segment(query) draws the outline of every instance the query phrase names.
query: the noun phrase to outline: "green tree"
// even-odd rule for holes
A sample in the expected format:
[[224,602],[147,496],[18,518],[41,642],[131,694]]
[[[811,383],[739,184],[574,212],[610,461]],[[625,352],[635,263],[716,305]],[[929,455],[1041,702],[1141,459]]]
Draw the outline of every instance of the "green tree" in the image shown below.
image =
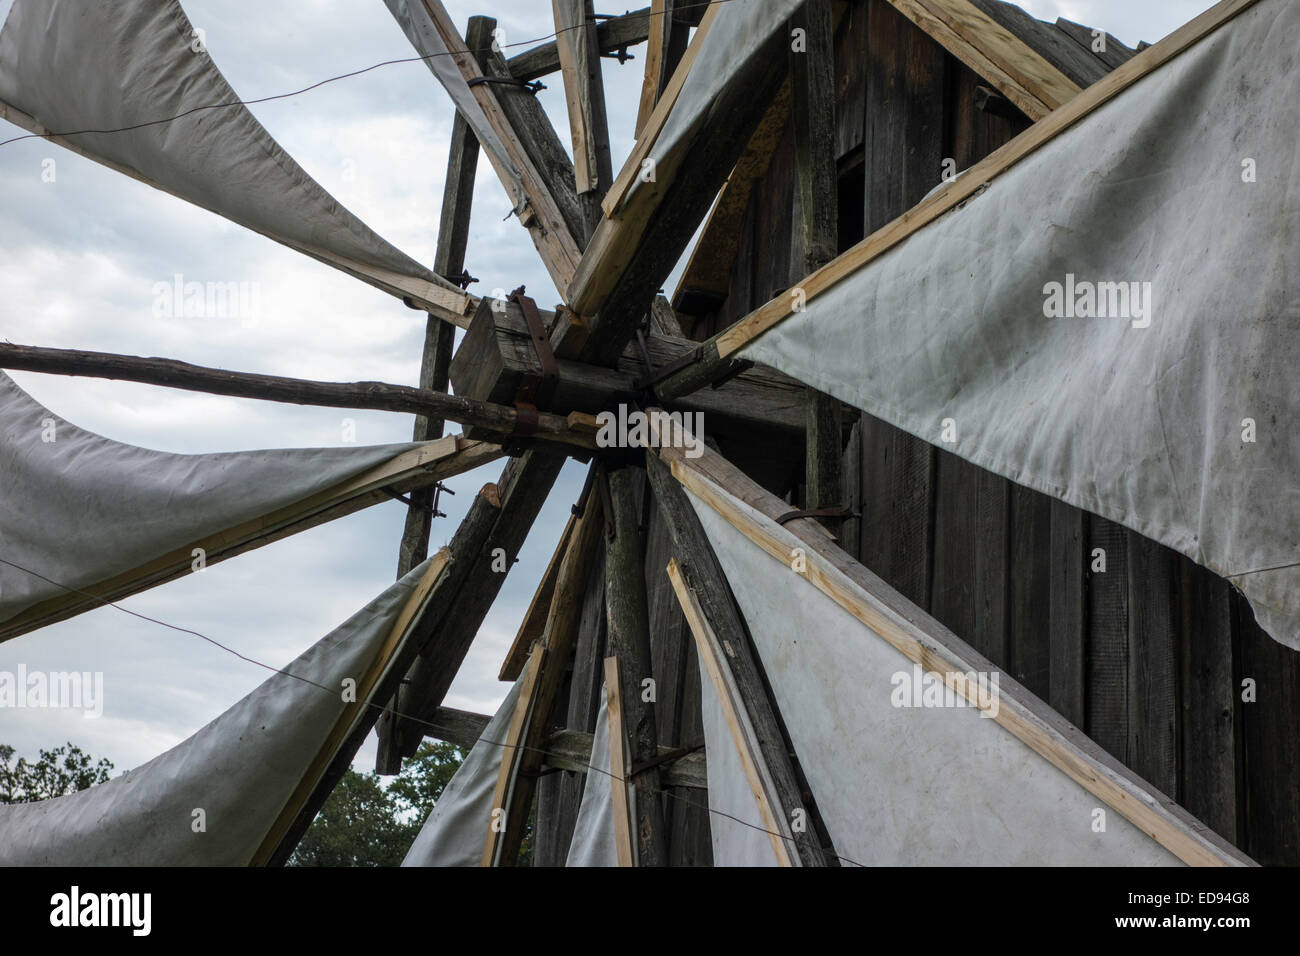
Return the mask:
[[24,803],[67,795],[109,780],[114,765],[103,757],[97,761],[78,747],[69,742],[52,750],[39,750],[39,757],[33,763],[24,757],[14,758],[16,751],[12,746],[0,745],[0,803]]
[[362,774],[349,768],[340,782],[327,799],[293,854],[289,863],[296,866],[369,867],[398,866],[418,831],[418,823],[401,821],[394,798],[382,785],[380,777],[376,773]]
[[395,866],[400,864],[428,814],[463,760],[463,753],[452,744],[425,741],[386,789],[376,773],[361,774],[350,768],[325,803],[290,859],[291,866]]

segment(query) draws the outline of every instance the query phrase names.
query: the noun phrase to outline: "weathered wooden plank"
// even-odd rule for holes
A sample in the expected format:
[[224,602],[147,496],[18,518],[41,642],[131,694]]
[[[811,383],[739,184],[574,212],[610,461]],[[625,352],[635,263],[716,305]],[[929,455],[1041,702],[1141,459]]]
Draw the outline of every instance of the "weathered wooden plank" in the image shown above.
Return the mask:
[[612,170],[604,88],[593,0],[552,0],[573,150],[576,189],[585,215],[584,243],[602,216],[600,201],[612,182]]
[[[643,680],[655,678],[652,671],[644,570],[644,544],[639,526],[636,483],[641,480],[635,468],[624,466],[606,472],[609,500],[612,504],[612,536],[606,539],[605,594],[608,629],[607,644],[609,656],[618,658],[622,686],[628,689],[624,701],[629,738],[629,760],[633,766],[652,760],[657,753],[656,703],[645,700]],[[630,777],[635,790],[634,811],[638,866],[649,867],[667,866],[667,833],[664,827],[659,770],[655,766]]]
[[1084,51],[1101,61],[1108,69],[1117,69],[1138,53],[1124,44],[1112,35],[1104,31],[1097,31],[1064,18],[1058,18],[1055,24],[1056,28],[1079,44]]
[[1107,65],[1084,49],[1050,23],[1037,19],[1018,6],[998,0],[969,0],[973,5],[1053,66],[1079,89],[1085,88],[1104,76],[1109,70]]
[[[752,135],[783,79],[784,55],[785,37],[779,34],[735,74],[725,90],[715,100],[690,149],[690,175],[676,175],[674,171],[657,167],[653,195],[638,201],[638,210],[624,210],[617,219],[604,218],[589,244],[568,293],[569,305],[583,315],[594,316],[592,333],[584,353],[589,362],[605,364],[615,359],[630,339],[651,298],[668,277]],[[674,78],[688,65],[689,50]],[[700,35],[698,31],[690,49],[696,48]]]
[[867,4],[853,3],[847,6],[837,32],[835,74],[837,81],[835,108],[836,120],[836,157],[839,161],[864,145],[867,83]]
[[498,675],[498,680],[514,682],[521,673],[533,643],[543,637],[560,567],[569,550],[576,518],[571,514],[554,553],[535,592],[511,647],[508,651]]
[[[598,22],[596,31],[598,48],[601,53],[608,53],[646,41],[649,27],[649,8],[643,8]],[[531,81],[561,70],[561,62],[557,43],[553,40],[509,58],[507,64],[512,76],[523,81]]]
[[[392,705],[392,710],[403,716],[380,724],[378,773],[397,773],[402,758],[412,756],[424,735],[417,721],[426,719],[442,702],[497,594],[501,589],[532,525],[563,464],[565,458],[533,450],[508,463],[498,483],[484,487],[451,541],[455,602],[449,601],[437,624],[437,640],[430,640],[408,672],[399,697]],[[493,571],[494,553],[498,548],[505,554],[505,571]]]
[[1088,621],[1087,732],[1090,737],[1120,760],[1126,762],[1129,758],[1129,620],[1126,533],[1121,526],[1095,515],[1088,515]]
[[1013,484],[1010,490],[1010,535],[1008,659],[1006,668],[1017,681],[1044,701],[1050,696],[1050,526],[1050,499],[1046,496]]
[[983,77],[1032,119],[1040,119],[1078,94],[1080,87],[1027,43],[1025,38],[1006,28],[968,0],[888,0],[891,4],[951,53]]
[[[590,772],[590,761],[594,738],[592,733],[566,729],[554,732],[545,742],[545,766],[584,775]],[[662,766],[665,786],[701,790],[708,788],[704,751],[697,751],[665,762]],[[674,753],[677,748],[662,746],[658,749],[662,758]],[[539,797],[541,784],[550,779],[558,779],[557,775],[548,775],[539,782]]]
[[[563,257],[580,252],[590,235],[591,228],[586,207],[578,195],[574,166],[543,107],[534,94],[522,87],[504,83],[475,86],[476,90],[492,86],[503,118],[513,132],[519,148],[545,183],[558,218],[554,225],[548,224],[545,228],[558,228],[562,233],[558,237],[538,236],[536,227],[526,222],[544,259],[549,255],[556,265],[548,264],[548,270],[559,288],[564,288],[559,277],[571,274],[569,261]],[[510,79],[509,68],[502,53],[488,49],[482,75],[500,79]]]
[[1183,557],[1178,562],[1181,621],[1179,699],[1181,717],[1179,738],[1180,802],[1227,840],[1238,842],[1237,816],[1236,723],[1235,715],[1237,694],[1233,671],[1231,586],[1206,569]]
[[537,772],[542,765],[545,742],[558,723],[560,701],[579,631],[583,600],[582,586],[587,581],[594,556],[598,553],[597,540],[605,522],[595,495],[589,497],[573,533],[573,544],[561,564],[543,638],[534,645],[534,653],[544,651],[547,657],[538,679],[534,698],[529,701],[527,729],[523,736],[524,751],[520,756],[501,835],[498,865],[513,866],[523,837],[524,827],[536,793]]
[[696,318],[728,294],[733,268],[739,256],[745,219],[750,206],[755,184],[764,177],[779,144],[787,130],[790,112],[790,86],[788,81],[782,84],[723,186],[683,273],[673,297],[678,308]]
[[1177,789],[1177,669],[1174,606],[1174,552],[1132,531],[1126,535],[1128,552],[1127,565],[1129,593],[1129,710],[1130,758],[1126,763],[1165,793],[1175,793]]
[[[471,88],[472,92],[519,174],[529,207],[520,214],[556,286],[562,289],[570,283],[580,257],[582,231],[573,229],[577,198],[569,209],[566,187],[572,188],[571,164],[560,146],[558,155],[540,150],[556,138],[547,118],[531,95],[514,86],[476,82],[485,74],[465,45],[440,0],[416,0],[423,4],[447,50]],[[501,54],[489,53],[487,75],[512,78]],[[505,183],[510,177],[504,170],[496,170]],[[531,108],[520,97],[527,97],[532,104]],[[543,166],[536,165],[536,159],[543,159]]]
[[[378,410],[439,416],[504,436],[514,432],[519,416],[514,409],[438,392],[378,382],[334,383],[230,371],[163,359],[0,344],[0,367],[67,375],[98,377],[222,395],[302,405]],[[596,448],[594,438],[559,415],[539,414],[536,433],[539,438],[584,448]]]
[[977,487],[977,467],[942,449],[936,449],[933,563],[933,575],[929,611],[939,621],[996,661],[974,637],[976,625],[976,579],[973,573],[979,544],[975,526],[978,518]]
[[[1300,762],[1296,758],[1294,742],[1300,738],[1300,654],[1278,643],[1259,627],[1246,600],[1236,591],[1232,592],[1234,627],[1241,648],[1241,663],[1234,694],[1240,702],[1243,783],[1245,795],[1244,848],[1263,865],[1300,866]],[[1242,699],[1246,691],[1241,682],[1252,681],[1253,703]]]
[[1049,703],[1070,722],[1082,729],[1085,720],[1086,636],[1087,611],[1085,597],[1086,557],[1086,516],[1084,512],[1056,499],[1050,499],[1050,618],[1049,622],[1050,658]]

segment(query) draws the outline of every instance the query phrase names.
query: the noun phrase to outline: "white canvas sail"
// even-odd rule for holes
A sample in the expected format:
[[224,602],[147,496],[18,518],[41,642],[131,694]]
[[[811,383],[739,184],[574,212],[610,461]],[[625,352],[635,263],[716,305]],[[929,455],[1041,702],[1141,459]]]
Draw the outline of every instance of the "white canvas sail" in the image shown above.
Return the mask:
[[734,355],[771,366],[1002,476],[1122,524],[1191,558],[1229,580],[1248,597],[1260,625],[1282,644],[1300,649],[1300,447],[1291,424],[1300,408],[1300,244],[1300,166],[1295,148],[1294,118],[1300,80],[1295,64],[1300,6],[1288,0],[1262,0],[994,178],[985,190],[844,277]]
[[[602,689],[590,760],[590,768],[585,776],[583,795],[565,865],[569,867],[618,867],[617,841],[612,790],[614,769],[611,764],[608,710],[605,693]],[[617,776],[623,777],[621,768]]]
[[[0,641],[64,615],[53,607],[69,600],[84,610],[99,604],[75,590],[111,597],[190,570],[194,548],[203,548],[208,562],[258,536],[274,533],[277,520],[305,520],[295,507],[318,496],[321,508],[335,499],[329,492],[420,445],[400,445],[255,451],[196,455],[166,453],[118,443],[68,423],[36,402],[5,373],[0,372]],[[175,560],[147,566],[170,554]]]
[[[1246,865],[1252,861],[1090,741],[1049,707],[839,549],[821,529],[777,522],[790,508],[710,450],[693,462],[676,449],[662,450],[686,490],[739,605],[780,714],[834,848],[843,862],[873,865]],[[710,788],[722,741],[709,739]]]
[[780,865],[761,811],[747,777],[721,701],[707,668],[702,659],[700,665],[702,723],[707,757],[707,794],[710,813],[709,823],[714,865],[720,867],[763,867]]
[[15,0],[0,37],[0,116],[35,133],[68,134],[81,130],[123,130],[51,137],[56,141],[94,160],[218,214],[453,321],[467,324],[471,298],[385,241],[334,199],[288,155],[244,106],[216,66],[177,0],[117,0],[111,3],[85,3],[80,0]]
[[492,822],[494,795],[505,750],[503,746],[520,691],[520,682],[516,681],[507,696],[441,794],[403,861],[402,866],[468,867],[481,865],[488,829]]
[[226,712],[176,747],[122,776],[68,796],[0,807],[0,866],[237,866],[251,863],[284,817],[298,810],[290,802],[314,767],[318,774],[333,755],[328,743],[338,724],[353,725],[362,707],[344,702],[343,680],[354,679],[362,706],[366,701],[366,675],[384,664],[400,634],[393,633],[428,592],[429,580],[442,567],[440,555],[423,563]]

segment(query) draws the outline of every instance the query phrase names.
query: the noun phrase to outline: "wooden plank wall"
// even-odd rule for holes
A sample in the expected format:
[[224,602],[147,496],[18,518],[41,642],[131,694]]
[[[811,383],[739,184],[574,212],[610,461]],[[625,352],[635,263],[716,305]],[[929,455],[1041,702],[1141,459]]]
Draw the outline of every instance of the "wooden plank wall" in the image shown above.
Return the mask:
[[[1292,755],[1300,730],[1300,655],[1272,641],[1255,625],[1249,608],[1226,582],[1181,556],[1131,531],[1000,478],[869,416],[862,417],[848,443],[845,465],[849,502],[863,517],[843,530],[843,542],[866,564],[1093,737],[1098,743],[1264,864],[1300,864],[1300,764]],[[841,180],[841,196],[863,194],[863,225],[870,232],[901,214],[939,183],[945,157],[964,170],[1028,126],[1028,121],[993,115],[974,106],[978,78],[882,0],[857,0],[846,10],[837,34],[837,141],[843,177],[864,177],[866,182]],[[794,195],[792,134],[788,131],[765,177],[754,186],[727,301],[694,326],[699,339],[724,328],[788,285]],[[1256,701],[1242,701],[1242,680],[1256,682]],[[801,479],[793,472],[786,487],[771,488],[784,496]]]

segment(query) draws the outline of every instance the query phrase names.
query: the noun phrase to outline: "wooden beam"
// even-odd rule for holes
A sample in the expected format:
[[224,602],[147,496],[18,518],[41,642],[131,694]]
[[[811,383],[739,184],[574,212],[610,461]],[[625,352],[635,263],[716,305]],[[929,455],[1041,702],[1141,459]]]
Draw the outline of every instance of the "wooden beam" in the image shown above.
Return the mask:
[[699,520],[679,483],[674,479],[668,466],[653,454],[647,454],[647,470],[657,506],[671,530],[674,548],[673,563],[682,586],[675,578],[672,585],[681,600],[683,586],[689,591],[691,606],[682,605],[697,644],[705,632],[714,639],[725,642],[731,652],[714,662],[726,672],[727,694],[735,693],[733,708],[743,712],[743,723],[749,730],[746,747],[752,746],[752,758],[761,769],[764,791],[777,821],[767,829],[789,837],[783,848],[792,851],[799,866],[825,866],[829,862],[815,827],[810,826],[798,833],[791,832],[790,822],[800,816],[812,822],[818,819],[815,808],[804,797],[807,788],[790,757],[792,749],[769,691],[742,616],[731,594],[726,578]]
[[[681,175],[672,167],[685,156],[658,165],[655,180],[637,191],[634,206],[602,220],[586,250],[573,283],[568,288],[568,303],[573,310],[591,319],[592,331],[582,357],[593,364],[610,364],[631,339],[653,296],[659,291],[697,230],[785,77],[784,73],[786,36],[781,31],[731,76],[727,86],[716,99],[689,148],[690,175]],[[673,91],[670,83],[646,128],[645,141]],[[673,77],[675,82],[688,67],[692,55],[689,49]],[[701,27],[702,31],[718,7],[711,6]],[[700,35],[698,31],[690,49],[696,50]]]
[[568,553],[572,543],[576,517],[571,514],[554,553],[545,571],[514,640],[504,660],[498,675],[498,680],[513,682],[519,678],[534,643],[543,637],[560,568]]
[[[718,9],[717,4],[710,4],[688,48],[667,84],[663,88],[653,110],[639,129],[636,143],[633,150],[602,204],[607,217],[613,218],[622,214],[626,200],[641,172],[643,162],[648,157],[663,128],[704,42]],[[575,305],[582,312],[588,311]]]
[[[520,147],[539,172],[555,203],[566,231],[562,244],[580,251],[591,233],[587,205],[578,195],[573,164],[547,113],[534,93],[514,83],[503,53],[488,49],[485,54],[484,75],[504,82],[494,84],[497,100],[504,116],[514,131]],[[556,288],[565,288],[556,280]]]
[[[466,753],[479,741],[491,718],[487,715],[439,706],[422,724],[426,737],[453,744]],[[594,735],[588,732],[566,729],[553,732],[544,743],[544,766],[585,775],[589,772]],[[703,790],[708,789],[704,750],[698,750],[676,756],[665,762],[665,785]],[[659,755],[662,759],[679,753],[673,748],[661,745]]]
[[[463,273],[479,147],[477,139],[459,112],[454,115],[433,272],[451,281]],[[434,488],[428,487],[412,491],[399,548],[397,575],[398,580],[427,557],[433,518]],[[456,326],[430,313],[427,319],[419,382],[420,388],[445,393],[449,390],[449,372]],[[491,18],[471,17],[466,33],[467,45],[471,50],[486,51],[490,46],[494,22]],[[426,441],[442,437],[445,427],[445,419],[417,414],[413,428],[413,440]]]
[[670,32],[673,26],[670,0],[652,0],[642,86],[637,117],[633,134],[639,138],[659,98],[664,82],[666,50],[670,42]]
[[[644,565],[644,543],[639,524],[639,510],[635,483],[639,471],[629,465],[606,472],[611,506],[612,536],[607,536],[605,555],[605,602],[608,627],[606,645],[608,652],[619,660],[622,685],[633,690],[623,702],[630,730],[629,753],[633,765],[642,765],[657,756],[658,734],[654,702],[645,700],[641,691],[645,680],[653,678]],[[650,867],[667,866],[667,839],[660,797],[660,775],[657,767],[651,766],[631,780],[636,789],[634,814],[638,865]]]
[[534,644],[533,654],[546,652],[545,664],[530,705],[531,711],[527,734],[502,832],[499,858],[502,865],[513,866],[536,788],[536,773],[544,762],[544,748],[555,720],[556,707],[577,638],[584,595],[603,522],[602,513],[595,495],[589,495],[585,510],[574,528],[574,542],[561,564],[543,638]]
[[[481,306],[451,365],[450,379],[457,396],[502,405],[512,404],[522,383],[542,376],[541,362],[522,313],[514,302],[502,310],[493,309],[490,302]],[[801,441],[805,420],[802,384],[765,366],[756,366],[718,388],[702,391],[671,405],[674,409],[704,414],[710,433],[725,434],[741,431],[763,433],[793,433],[792,437]],[[613,368],[560,358],[556,363],[557,381],[548,407],[556,415],[577,411],[592,414],[615,409],[620,402],[632,401],[640,392],[637,382],[647,374],[639,349],[629,344]],[[682,338],[651,334],[646,347],[655,369],[689,358],[698,343]],[[666,325],[673,318],[663,312],[651,325]],[[469,431],[470,437],[481,437],[478,431]]]
[[[671,466],[673,476],[761,549],[783,562],[789,559],[792,536],[804,550],[808,565],[803,577],[915,664],[943,676],[947,686],[979,707],[976,691],[957,675],[998,670],[971,647],[834,545],[815,522],[802,518],[780,525],[776,520],[789,505],[760,487],[719,455],[707,449],[700,458],[687,459],[680,448],[660,448],[658,455]],[[1168,797],[1151,787],[1003,672],[997,712],[991,718],[1085,790],[1116,811],[1188,865],[1249,865],[1253,862]]]
[[[825,106],[835,102],[835,57],[831,0],[808,0],[792,19],[792,28],[804,30],[804,49],[790,52],[791,116],[794,132],[797,191],[800,211],[796,247],[802,255],[792,258],[792,282],[822,267],[835,258],[838,240],[838,173],[835,152],[835,112]],[[807,399],[804,505],[809,509],[837,508],[845,505],[842,456],[840,401],[809,387]],[[837,519],[821,519],[830,530],[837,531],[843,522]]]
[[[1224,0],[1139,54],[972,167],[967,172],[798,283],[807,302],[870,263],[926,225],[983,190],[988,183],[1004,173],[1168,61],[1179,55],[1253,5],[1258,0]],[[705,343],[705,351],[697,368],[677,374],[675,383],[660,383],[660,395],[683,394],[677,389],[722,372],[733,353],[793,314],[790,294],[774,298]]]
[[[623,696],[618,658],[614,656],[604,660],[606,710],[608,722],[611,800],[613,808],[616,854],[619,867],[632,867],[636,865],[636,852],[632,837],[633,820],[629,790],[630,768],[627,746],[627,732],[624,721]],[[652,799],[658,800],[658,794],[652,794]]]
[[203,548],[209,566],[392,498],[387,491],[402,493],[459,474],[498,458],[501,454],[500,447],[450,436],[404,453],[351,479],[233,527],[208,534],[134,568],[42,602],[0,624],[0,642],[71,617],[191,573],[194,548]]
[[1018,37],[966,0],[888,0],[894,7],[1010,100],[1032,120],[1037,121],[1076,96],[1081,88]]
[[402,758],[414,755],[424,735],[420,721],[427,719],[441,704],[492,605],[504,584],[527,535],[555,481],[565,458],[535,449],[508,463],[498,483],[484,486],[451,541],[453,567],[441,613],[432,623],[433,636],[426,642],[419,657],[410,666],[391,706],[393,714],[380,723],[377,771],[389,774],[399,772]]
[[799,859],[792,851],[794,839],[788,820],[780,810],[781,802],[775,783],[766,771],[755,730],[747,719],[742,695],[725,663],[725,658],[719,639],[710,627],[698,598],[685,581],[680,567],[675,558],[668,563],[667,572],[693,633],[700,658],[711,679],[752,793],[757,804],[774,853],[780,866],[787,867],[798,865]]
[[[214,394],[302,405],[377,410],[438,416],[505,436],[517,429],[518,413],[515,409],[413,387],[375,382],[335,383],[229,371],[164,359],[2,344],[0,348],[0,367],[45,373],[106,378]],[[539,412],[535,435],[540,439],[586,449],[596,449],[595,437],[584,428],[575,427],[563,416]]]
[[[602,54],[609,53],[646,41],[649,27],[649,8],[644,8],[598,22],[596,31],[598,49]],[[512,76],[523,81],[530,81],[561,70],[561,62],[557,42],[550,41],[510,58],[507,63]]]
[[599,200],[613,181],[603,82],[592,0],[552,0],[573,150],[575,183],[578,194],[591,199],[586,208],[589,229],[593,229],[600,216]]
[[[467,82],[472,83],[471,90],[521,178],[529,206],[520,215],[521,222],[528,228],[542,259],[558,288],[567,288],[580,258],[579,246],[570,227],[562,213],[545,170],[539,170],[520,138],[520,132],[508,117],[497,97],[493,84],[476,82],[484,74],[461,38],[440,0],[414,0],[423,4],[444,45]],[[512,178],[506,170],[496,169],[502,182],[508,184]]]
[[488,867],[498,865],[509,807],[513,799],[518,799],[513,786],[533,708],[538,679],[546,654],[545,646],[538,645],[530,656],[522,678],[520,690],[502,747],[503,755],[493,796],[492,807],[480,866]]
[[791,88],[788,80],[783,83],[723,186],[674,293],[673,302],[679,310],[683,310],[683,297],[692,293],[702,294],[717,300],[725,299],[729,291],[731,274],[739,246],[742,224],[750,203],[754,185],[765,176],[772,158],[786,131],[791,109]]

